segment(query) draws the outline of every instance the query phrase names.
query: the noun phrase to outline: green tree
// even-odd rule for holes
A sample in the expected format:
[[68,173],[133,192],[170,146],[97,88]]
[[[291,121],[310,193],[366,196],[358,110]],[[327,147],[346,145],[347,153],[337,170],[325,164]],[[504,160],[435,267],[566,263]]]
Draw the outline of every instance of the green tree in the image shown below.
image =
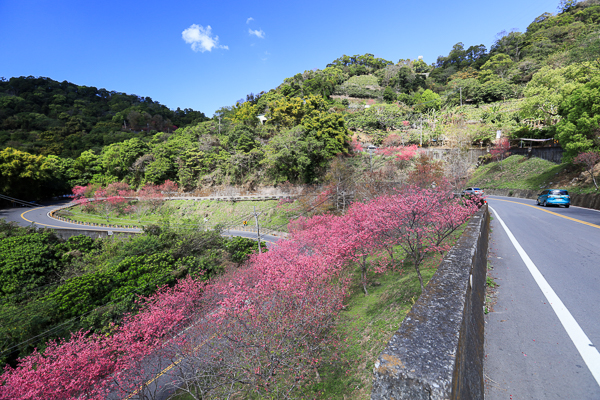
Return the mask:
[[561,106],[559,112],[563,119],[558,123],[557,128],[558,138],[561,145],[565,150],[565,155],[564,160],[569,161],[579,154],[600,147],[600,76],[597,75],[592,77],[591,81],[576,89],[567,97]]
[[562,13],[569,11],[572,8],[579,3],[579,0],[561,0],[558,7],[558,11]]
[[493,74],[504,80],[507,76],[508,71],[513,67],[514,63],[508,54],[497,54],[491,57],[481,68],[480,80],[484,82],[493,78]]
[[594,70],[593,65],[589,63],[584,63],[580,64],[575,64],[562,68],[554,69],[550,67],[544,67],[534,74],[531,81],[527,85],[524,91],[525,99],[522,108],[522,113],[524,117],[544,120],[548,125],[552,123],[552,119],[558,118],[559,112],[559,107],[563,100],[567,97],[578,87],[589,81]]
[[389,86],[387,86],[384,91],[383,96],[383,98],[386,102],[391,103],[395,101],[396,101],[397,96],[394,90]]
[[477,103],[489,103],[499,101],[503,101],[507,99],[514,98],[518,96],[520,92],[519,87],[510,83],[507,81],[496,79],[487,81],[481,85],[476,87],[476,89],[473,93],[473,100]]
[[[247,238],[239,237],[233,237],[225,243],[225,247],[229,254],[232,261],[238,264],[244,263],[248,258],[248,256],[258,251],[258,243],[255,241]],[[268,251],[265,243],[261,242],[261,247],[263,252]]]
[[426,112],[430,110],[438,110],[441,106],[441,98],[438,94],[428,89],[421,93],[417,93],[413,96],[414,102],[414,108],[421,112]]
[[129,169],[136,160],[141,156],[145,154],[149,151],[149,146],[137,138],[134,138],[123,142],[113,144],[103,149],[100,162],[104,171],[118,179],[123,179],[128,175]]
[[40,199],[43,194],[41,191],[42,186],[50,180],[51,167],[47,164],[44,156],[37,156],[8,147],[0,151],[0,192],[9,196],[26,200]]
[[304,117],[311,114],[326,110],[328,106],[322,97],[310,95],[305,99],[302,99],[297,97],[293,97],[289,99],[285,98],[276,101],[268,106],[271,110],[269,119],[266,123],[277,126],[284,128],[289,128],[295,126],[300,125]]
[[517,62],[521,59],[524,46],[526,45],[525,41],[526,35],[520,32],[509,32],[503,31],[498,34],[498,38],[491,48],[490,54],[493,55],[490,60],[499,55],[505,55],[515,62]]
[[257,118],[258,112],[258,107],[251,102],[247,101],[245,102],[236,104],[233,115],[227,117],[233,122],[236,123],[246,124],[252,126],[256,126],[258,122],[259,122]]
[[4,296],[35,289],[57,280],[60,276],[61,265],[55,251],[54,246],[58,243],[58,239],[51,233],[33,233],[21,236],[0,239],[0,296]]
[[311,136],[306,137],[305,128],[301,126],[298,126],[293,128],[283,131],[272,139],[265,147],[265,157],[261,163],[265,168],[265,171],[268,177],[275,182],[283,182],[287,181],[294,182],[310,181],[312,174],[311,162],[312,163],[311,155],[322,152],[323,144]]
[[323,144],[323,149],[321,153],[313,155],[319,167],[324,167],[326,162],[330,159],[339,154],[347,154],[349,147],[349,132],[346,127],[342,115],[325,112],[321,112],[316,114],[308,115],[302,119],[302,124],[306,130],[308,137],[313,137]]

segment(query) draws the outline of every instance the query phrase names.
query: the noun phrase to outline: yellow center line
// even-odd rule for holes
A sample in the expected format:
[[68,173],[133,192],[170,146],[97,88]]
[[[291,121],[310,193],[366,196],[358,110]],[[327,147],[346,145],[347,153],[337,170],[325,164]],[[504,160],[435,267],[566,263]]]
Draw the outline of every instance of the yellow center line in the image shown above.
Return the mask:
[[489,200],[500,201],[509,202],[529,207],[536,209],[536,210],[545,212],[556,216],[570,220],[576,222],[596,228],[600,229],[599,225],[594,224],[574,218],[543,209],[542,209],[538,206],[531,205],[519,202],[499,199],[494,198]]
[[[20,215],[22,219],[30,223],[46,227],[56,228],[59,229],[80,230],[102,231],[105,231],[101,229],[94,229],[93,225],[86,228],[79,228],[68,226],[59,226],[41,223],[30,220],[24,217],[25,214],[35,210],[37,209],[32,209],[24,212]],[[121,229],[119,228],[111,228],[114,230]],[[47,207],[42,207],[45,208],[49,208],[53,206],[49,206]],[[133,232],[131,231],[123,231],[126,232]]]

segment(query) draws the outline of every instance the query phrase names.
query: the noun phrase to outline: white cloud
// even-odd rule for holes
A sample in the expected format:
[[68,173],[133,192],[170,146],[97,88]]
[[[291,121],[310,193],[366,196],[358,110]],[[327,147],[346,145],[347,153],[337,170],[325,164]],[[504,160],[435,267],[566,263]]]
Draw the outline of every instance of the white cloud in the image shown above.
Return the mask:
[[261,29],[259,30],[255,30],[249,29],[249,33],[250,35],[254,35],[261,39],[264,38],[265,33]]
[[228,46],[219,45],[219,40],[218,36],[212,36],[212,29],[210,25],[205,28],[202,26],[196,24],[192,24],[189,28],[185,29],[182,33],[182,37],[185,42],[191,45],[192,51],[199,52],[212,51],[213,48],[219,48],[228,49]]
[[254,20],[252,17],[250,17],[246,20],[246,24],[250,24],[249,23]]

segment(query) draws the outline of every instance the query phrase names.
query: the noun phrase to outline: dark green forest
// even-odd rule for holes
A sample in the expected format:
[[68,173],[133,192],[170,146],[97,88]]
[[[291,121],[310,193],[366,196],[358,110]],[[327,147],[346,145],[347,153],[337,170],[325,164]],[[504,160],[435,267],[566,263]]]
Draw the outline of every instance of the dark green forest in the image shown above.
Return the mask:
[[0,146],[13,148],[34,154],[55,155],[65,158],[77,158],[83,151],[92,150],[99,152],[107,145],[137,137],[148,137],[157,132],[170,132],[182,127],[207,120],[203,113],[189,109],[178,109],[174,111],[148,97],[144,97],[78,85],[66,81],[58,82],[49,78],[28,76],[0,80]]

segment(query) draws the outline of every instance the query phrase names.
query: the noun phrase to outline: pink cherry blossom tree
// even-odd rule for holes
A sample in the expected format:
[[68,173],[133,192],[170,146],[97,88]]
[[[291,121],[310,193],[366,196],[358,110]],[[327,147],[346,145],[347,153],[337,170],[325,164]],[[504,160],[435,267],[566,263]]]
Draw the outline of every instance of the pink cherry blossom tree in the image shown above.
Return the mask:
[[478,208],[473,202],[461,203],[459,199],[454,199],[451,193],[441,190],[422,189],[417,187],[413,187],[395,196],[382,196],[374,201],[384,204],[387,215],[384,219],[388,225],[384,234],[397,243],[410,258],[416,271],[422,291],[424,287],[420,267],[427,253],[437,251],[447,251],[450,246],[441,244],[444,240],[471,216]]
[[124,205],[127,201],[123,196],[117,195],[111,195],[104,189],[100,189],[95,192],[95,210],[106,219],[107,223],[110,222],[110,216],[113,211],[117,210]]

